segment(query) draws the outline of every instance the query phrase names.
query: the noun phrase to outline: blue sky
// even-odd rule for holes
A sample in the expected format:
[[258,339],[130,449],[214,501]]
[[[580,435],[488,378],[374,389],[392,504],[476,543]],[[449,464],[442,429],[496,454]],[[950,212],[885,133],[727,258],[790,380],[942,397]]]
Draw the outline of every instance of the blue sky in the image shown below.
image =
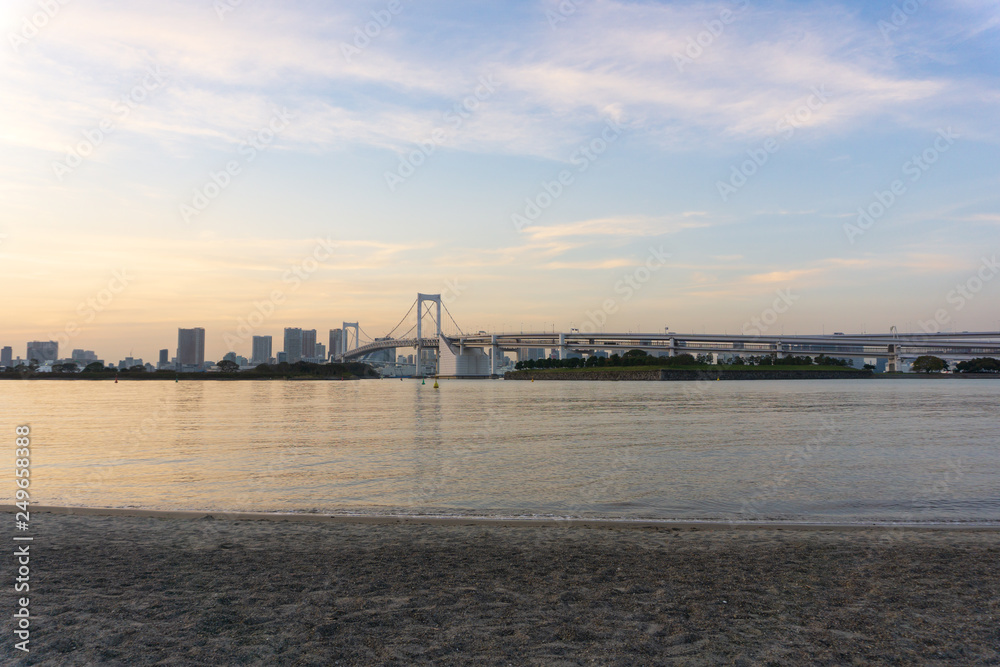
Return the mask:
[[[279,335],[285,325],[325,330],[354,319],[373,336],[389,330],[419,292],[446,292],[449,309],[464,329],[567,329],[587,324],[609,331],[741,331],[784,293],[794,295],[771,332],[922,330],[935,316],[943,330],[999,329],[998,288],[991,262],[1000,245],[999,6],[991,2],[828,3],[796,2],[435,2],[281,3],[258,0],[141,2],[5,2],[0,17],[5,44],[0,50],[0,267],[8,303],[0,340],[22,354],[25,340],[60,338],[64,349],[93,348],[110,361],[176,347],[176,327],[205,326],[210,358],[250,350],[236,328],[257,311],[252,333]],[[861,228],[858,209],[876,213]]]

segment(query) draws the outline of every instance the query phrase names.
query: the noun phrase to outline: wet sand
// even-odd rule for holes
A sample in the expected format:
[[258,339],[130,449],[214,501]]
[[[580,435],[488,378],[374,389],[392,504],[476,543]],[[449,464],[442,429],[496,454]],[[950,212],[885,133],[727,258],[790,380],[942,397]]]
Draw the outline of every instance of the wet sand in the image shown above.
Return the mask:
[[[34,509],[31,516],[32,637],[28,656],[13,649],[10,613],[5,611],[0,659],[5,664],[79,665],[100,664],[224,664],[355,665],[384,664],[589,665],[1000,664],[1000,532],[993,530],[794,529],[608,524],[421,522],[242,519],[47,513]],[[3,586],[3,608],[14,610],[12,586]]]

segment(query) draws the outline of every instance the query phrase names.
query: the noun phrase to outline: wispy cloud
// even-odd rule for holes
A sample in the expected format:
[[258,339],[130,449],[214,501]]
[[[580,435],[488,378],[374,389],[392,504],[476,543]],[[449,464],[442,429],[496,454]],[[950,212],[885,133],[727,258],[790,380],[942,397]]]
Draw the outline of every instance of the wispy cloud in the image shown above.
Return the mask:
[[821,269],[816,268],[812,269],[801,269],[795,270],[773,271],[761,274],[755,274],[745,277],[746,282],[754,284],[764,283],[767,284],[787,284],[800,281],[802,278],[819,273]]
[[526,29],[537,37],[503,54],[481,50],[450,59],[447,42],[434,52],[413,45],[418,36],[401,14],[382,40],[348,63],[339,49],[363,16],[347,9],[333,10],[317,21],[314,11],[262,3],[247,4],[221,24],[201,3],[176,2],[157,7],[102,5],[65,9],[68,19],[50,27],[18,58],[5,53],[1,81],[15,93],[4,106],[2,140],[52,150],[72,137],[74,128],[93,122],[141,69],[154,62],[170,76],[171,85],[128,131],[170,140],[236,142],[275,105],[293,106],[300,118],[283,139],[305,145],[360,144],[399,149],[426,138],[449,105],[469,94],[479,75],[494,74],[505,88],[447,143],[457,148],[562,157],[573,144],[587,137],[593,122],[610,115],[665,146],[691,146],[723,138],[743,142],[775,133],[776,123],[800,104],[814,86],[825,85],[831,100],[805,124],[828,132],[882,117],[914,120],[912,105],[947,100],[950,105],[972,93],[938,79],[903,72],[888,56],[880,58],[877,31],[866,38],[850,14],[808,6],[782,13],[748,10],[686,71],[678,71],[674,58],[719,10],[711,5],[652,5],[600,0],[580,5],[573,19],[553,32],[543,21]]
[[612,237],[623,240],[639,237],[651,237],[659,235],[675,233],[685,229],[708,227],[710,223],[701,212],[670,217],[652,218],[644,216],[631,216],[600,218],[552,225],[542,225],[527,227],[524,231],[533,239],[539,241],[553,241],[559,239],[579,239],[585,237]]

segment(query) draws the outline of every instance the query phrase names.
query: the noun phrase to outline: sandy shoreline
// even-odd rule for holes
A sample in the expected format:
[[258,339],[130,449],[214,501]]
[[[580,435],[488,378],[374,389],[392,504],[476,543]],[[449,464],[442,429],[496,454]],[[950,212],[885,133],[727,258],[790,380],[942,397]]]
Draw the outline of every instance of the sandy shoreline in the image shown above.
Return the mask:
[[[998,664],[1000,660],[1000,534],[995,530],[892,530],[885,528],[822,529],[681,525],[492,524],[461,519],[453,523],[401,521],[388,517],[359,517],[286,520],[124,515],[135,510],[51,513],[32,509],[32,651],[26,658],[12,649],[10,614],[5,612],[0,659],[7,664],[83,665],[88,664],[565,664]],[[4,585],[3,606],[14,609],[13,587]]]
[[[165,510],[134,508],[78,507],[37,505],[32,507],[33,512],[65,515],[187,519],[192,520],[206,519],[322,523],[352,523],[372,525],[418,524],[457,526],[540,527],[566,527],[608,529],[672,528],[710,530],[818,530],[859,531],[883,529],[898,531],[1000,531],[1000,524],[986,523],[827,523],[750,521],[740,522],[717,521],[595,518],[502,517],[457,515],[451,516],[403,514],[331,514],[275,512],[239,512],[204,510]],[[14,513],[16,509],[12,505],[0,505],[0,512]]]

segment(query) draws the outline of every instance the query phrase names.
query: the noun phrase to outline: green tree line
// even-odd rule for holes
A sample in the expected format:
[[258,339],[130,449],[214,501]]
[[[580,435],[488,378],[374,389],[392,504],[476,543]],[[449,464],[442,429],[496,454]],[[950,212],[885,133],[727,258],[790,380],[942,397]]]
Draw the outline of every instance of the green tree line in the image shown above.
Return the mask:
[[[700,354],[696,357],[689,353],[685,353],[672,357],[653,356],[642,350],[632,349],[621,355],[614,353],[608,357],[590,356],[585,358],[523,360],[516,363],[515,370],[575,368],[632,367],[638,366],[671,367],[698,367],[710,365],[711,361],[709,356]],[[790,356],[780,359],[776,355],[742,356],[737,355],[728,361],[728,365],[743,366],[806,366],[810,365],[852,367],[853,363],[849,360],[820,355],[814,359],[808,356]]]

